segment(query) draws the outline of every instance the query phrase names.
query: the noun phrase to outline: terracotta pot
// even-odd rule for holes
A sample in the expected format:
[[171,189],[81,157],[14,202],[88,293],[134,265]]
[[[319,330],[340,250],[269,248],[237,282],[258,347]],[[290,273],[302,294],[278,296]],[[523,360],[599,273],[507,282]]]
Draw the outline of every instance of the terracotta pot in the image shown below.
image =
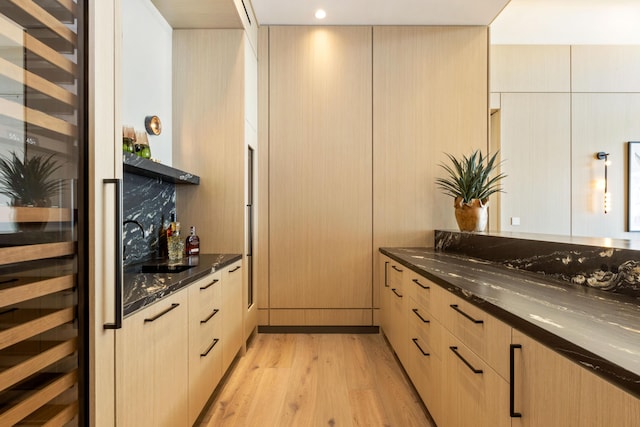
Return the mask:
[[488,215],[487,210],[488,203],[485,199],[485,203],[477,199],[472,199],[470,203],[463,203],[462,198],[456,198],[454,202],[456,220],[458,224],[460,231],[479,232],[484,231],[486,227]]

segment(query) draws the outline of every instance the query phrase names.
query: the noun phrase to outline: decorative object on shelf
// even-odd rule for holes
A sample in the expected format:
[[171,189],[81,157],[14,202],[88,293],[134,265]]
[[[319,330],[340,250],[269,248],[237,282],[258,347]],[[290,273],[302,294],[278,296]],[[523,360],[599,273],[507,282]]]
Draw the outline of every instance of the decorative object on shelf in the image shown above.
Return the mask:
[[610,164],[608,158],[610,154],[603,152],[596,153],[596,158],[599,160],[604,160],[604,209],[605,214],[609,213],[611,209],[611,196],[608,190],[608,167]]
[[143,158],[148,159],[151,157],[151,152],[146,132],[139,131],[141,132],[135,132],[136,138],[134,145],[134,150],[135,154]]
[[160,120],[158,116],[153,115],[151,116],[146,116],[144,121],[146,130],[148,134],[153,135],[160,135],[162,130],[162,125]]
[[449,177],[436,179],[436,185],[443,193],[454,197],[455,217],[461,231],[484,231],[486,227],[488,198],[494,193],[503,191],[499,183],[506,175],[497,171],[502,162],[497,162],[499,151],[490,156],[483,156],[481,150],[476,150],[469,156],[463,156],[459,159],[450,154],[446,153],[453,166],[445,164],[440,164]]
[[126,152],[134,153],[135,150],[134,145],[136,141],[136,136],[134,128],[131,126],[123,126],[123,151]]

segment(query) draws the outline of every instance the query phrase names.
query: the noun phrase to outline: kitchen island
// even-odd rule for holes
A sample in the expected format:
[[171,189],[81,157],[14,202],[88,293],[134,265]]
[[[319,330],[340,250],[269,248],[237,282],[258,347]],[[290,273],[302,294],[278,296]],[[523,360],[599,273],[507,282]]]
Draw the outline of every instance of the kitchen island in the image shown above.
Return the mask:
[[640,306],[635,299],[625,296],[564,283],[539,274],[505,268],[488,261],[461,255],[438,251],[430,248],[380,248],[382,253],[499,319],[510,326],[523,332],[559,353],[640,398]]

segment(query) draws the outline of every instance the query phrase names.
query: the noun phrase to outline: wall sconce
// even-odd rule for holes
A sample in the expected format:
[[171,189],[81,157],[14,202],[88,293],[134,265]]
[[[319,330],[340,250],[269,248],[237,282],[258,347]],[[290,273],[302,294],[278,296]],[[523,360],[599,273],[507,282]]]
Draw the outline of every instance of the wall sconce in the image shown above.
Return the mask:
[[604,178],[604,213],[606,214],[610,212],[611,208],[611,196],[608,190],[608,166],[610,165],[610,161],[608,159],[609,153],[601,152],[596,153],[596,159],[605,161]]

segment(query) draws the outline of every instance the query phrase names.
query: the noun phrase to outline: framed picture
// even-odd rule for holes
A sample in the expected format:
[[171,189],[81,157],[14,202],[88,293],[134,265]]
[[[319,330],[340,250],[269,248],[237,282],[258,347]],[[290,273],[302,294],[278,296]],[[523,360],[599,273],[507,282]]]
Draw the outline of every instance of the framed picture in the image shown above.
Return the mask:
[[628,232],[640,231],[640,142],[636,141],[630,141],[628,144]]

